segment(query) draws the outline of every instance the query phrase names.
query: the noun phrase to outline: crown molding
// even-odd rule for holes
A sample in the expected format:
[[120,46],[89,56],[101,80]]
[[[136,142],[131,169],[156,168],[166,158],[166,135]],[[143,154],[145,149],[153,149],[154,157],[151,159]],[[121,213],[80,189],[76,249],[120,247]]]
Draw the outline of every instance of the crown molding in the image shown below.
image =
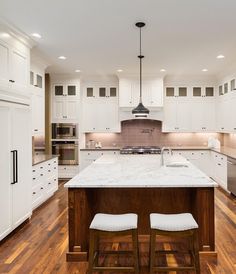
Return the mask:
[[36,45],[36,43],[30,36],[26,34],[18,28],[13,24],[9,22],[5,19],[2,17],[0,17],[0,24],[1,28],[12,36],[20,42],[27,46],[27,47],[32,48]]

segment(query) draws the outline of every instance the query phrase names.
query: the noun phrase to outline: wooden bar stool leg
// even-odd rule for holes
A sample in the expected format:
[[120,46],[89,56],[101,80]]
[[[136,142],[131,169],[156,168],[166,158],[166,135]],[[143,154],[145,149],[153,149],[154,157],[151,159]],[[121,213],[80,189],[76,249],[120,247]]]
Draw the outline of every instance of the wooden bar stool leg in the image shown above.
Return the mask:
[[90,235],[89,250],[89,256],[88,271],[87,273],[90,274],[94,273],[93,272],[94,257],[95,241],[96,233],[92,230],[90,230]]
[[199,274],[200,274],[200,265],[199,250],[198,234],[197,230],[195,230],[193,236],[193,250],[195,259],[195,263],[196,273]]
[[153,274],[154,273],[155,257],[155,250],[156,238],[156,234],[154,230],[151,230],[150,243],[150,264],[149,262],[150,266],[150,274]]
[[139,274],[139,253],[138,238],[138,234],[137,230],[133,230],[132,235],[133,248],[134,260],[134,265],[135,273],[138,274]]

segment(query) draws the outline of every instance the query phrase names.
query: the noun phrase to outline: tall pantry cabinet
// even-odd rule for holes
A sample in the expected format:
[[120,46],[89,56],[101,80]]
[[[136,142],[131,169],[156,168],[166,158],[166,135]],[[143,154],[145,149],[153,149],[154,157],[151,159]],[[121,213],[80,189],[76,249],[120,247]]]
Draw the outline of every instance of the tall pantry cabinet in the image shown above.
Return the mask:
[[0,176],[1,180],[0,187],[0,209],[1,213],[0,232],[0,240],[12,230],[28,218],[31,214],[31,195],[30,191],[31,185],[31,152],[30,148],[31,139],[29,133],[31,128],[30,109],[26,106],[12,103],[0,102],[0,124],[3,129],[4,134],[0,134],[1,153],[0,154],[0,167],[1,165]]
[[[0,139],[0,226],[0,240],[1,240],[23,222],[32,215],[31,203],[31,181],[32,159],[31,124],[30,102],[29,81],[29,77],[25,74],[29,74],[30,50],[28,46],[21,43],[10,35],[7,42],[0,39],[0,49],[4,44],[5,51],[0,52],[0,82],[0,126],[1,130]],[[19,54],[19,58],[13,57],[16,52]],[[0,31],[4,28],[1,24]],[[6,53],[11,53],[11,56]]]

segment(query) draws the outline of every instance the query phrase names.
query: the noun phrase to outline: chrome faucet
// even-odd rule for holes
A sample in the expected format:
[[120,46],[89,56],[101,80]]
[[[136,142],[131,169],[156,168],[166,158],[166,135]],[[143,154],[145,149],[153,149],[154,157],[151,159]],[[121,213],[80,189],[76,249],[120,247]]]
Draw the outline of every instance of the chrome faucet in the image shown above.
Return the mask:
[[161,152],[161,166],[165,165],[164,164],[164,151],[167,150],[168,150],[170,155],[173,155],[173,152],[171,148],[169,147],[162,147]]

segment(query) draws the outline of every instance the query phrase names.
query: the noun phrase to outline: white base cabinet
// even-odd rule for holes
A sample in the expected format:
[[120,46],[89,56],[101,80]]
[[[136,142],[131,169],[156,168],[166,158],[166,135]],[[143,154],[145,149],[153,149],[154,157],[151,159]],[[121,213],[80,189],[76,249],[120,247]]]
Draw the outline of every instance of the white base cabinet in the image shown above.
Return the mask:
[[58,161],[57,157],[47,161],[33,166],[32,171],[32,208],[35,209],[53,195],[58,188]]
[[197,167],[208,176],[214,179],[221,187],[227,191],[227,157],[219,153],[213,151],[207,150],[183,150],[179,149],[181,150],[174,150],[173,153],[174,154],[182,155],[184,157]]
[[79,171],[81,171],[85,168],[91,164],[100,157],[104,155],[115,155],[120,154],[120,151],[118,150],[85,150],[81,150],[80,153],[80,166]]
[[59,171],[59,178],[62,179],[67,179],[72,178],[79,173],[79,165],[59,165],[58,169]]
[[29,106],[19,105],[21,104],[6,103],[0,101],[0,123],[1,127],[5,131],[0,136],[1,151],[0,156],[0,176],[1,180],[0,187],[0,241],[8,234],[28,218],[32,215],[31,203],[31,175],[32,155],[31,148],[32,150],[31,139],[31,123],[30,110]]

